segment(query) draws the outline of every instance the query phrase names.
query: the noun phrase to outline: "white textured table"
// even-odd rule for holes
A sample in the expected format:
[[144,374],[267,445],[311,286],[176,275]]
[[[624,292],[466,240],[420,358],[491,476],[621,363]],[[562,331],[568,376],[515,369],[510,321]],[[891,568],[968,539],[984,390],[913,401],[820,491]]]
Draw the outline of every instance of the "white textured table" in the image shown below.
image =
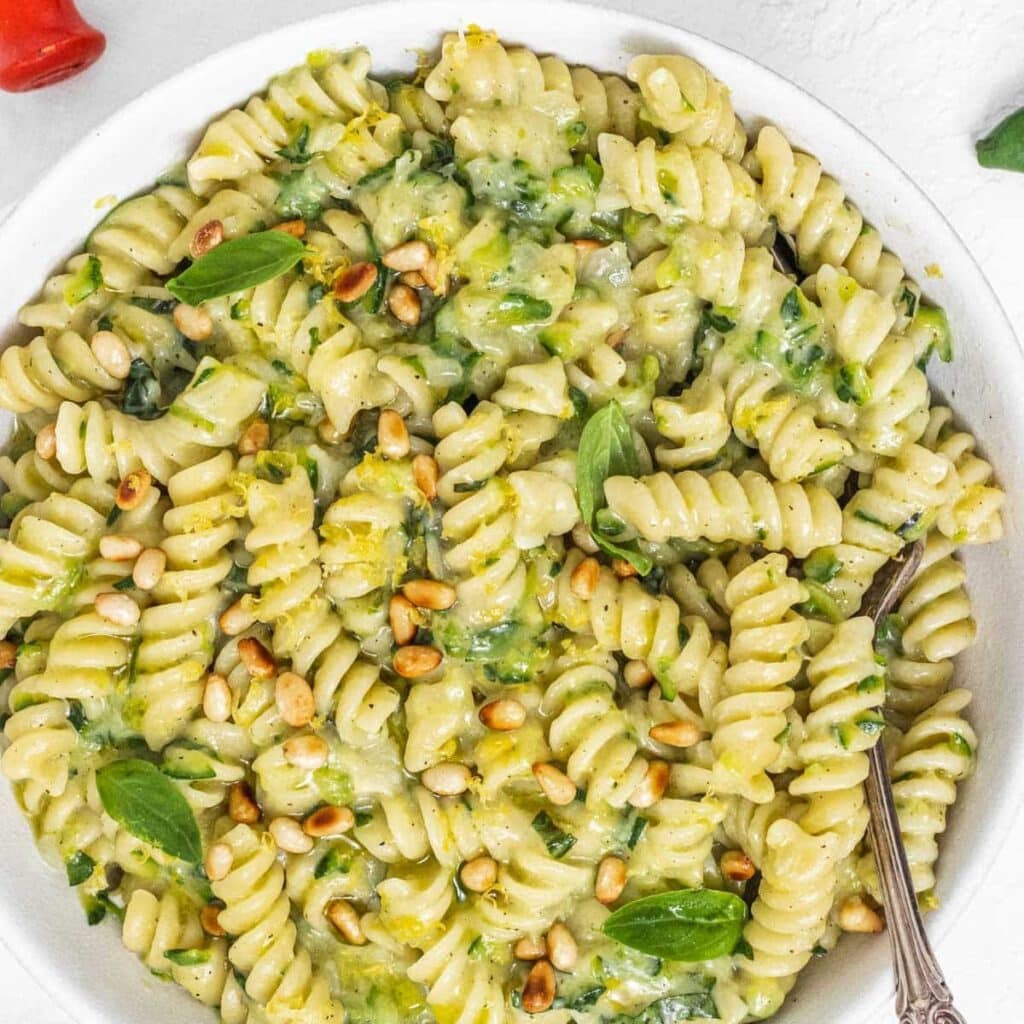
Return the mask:
[[[620,1],[613,6],[680,24],[752,56],[818,95],[876,141],[917,180],[945,212],[982,265],[1015,324],[1024,323],[1024,256],[1024,177],[983,171],[975,165],[972,142],[979,131],[1024,102],[1024,69],[1019,58],[1024,37],[1024,4],[1011,0],[855,0],[842,4],[820,0],[663,0],[634,4]],[[332,0],[287,4],[274,0],[179,0],[161,5],[138,0],[80,0],[81,9],[108,35],[109,49],[99,65],[71,82],[25,97],[0,96],[0,208],[16,200],[67,147],[126,101],[195,60],[237,40],[302,17],[339,8]],[[940,951],[960,1006],[972,1024],[1021,1020],[1019,976],[1024,960],[1024,877],[1017,852],[1024,849],[1024,820],[1019,820],[989,878]],[[68,1024],[68,1019],[10,955],[0,947],[0,1024]],[[467,8],[486,25],[485,5],[476,0]]]

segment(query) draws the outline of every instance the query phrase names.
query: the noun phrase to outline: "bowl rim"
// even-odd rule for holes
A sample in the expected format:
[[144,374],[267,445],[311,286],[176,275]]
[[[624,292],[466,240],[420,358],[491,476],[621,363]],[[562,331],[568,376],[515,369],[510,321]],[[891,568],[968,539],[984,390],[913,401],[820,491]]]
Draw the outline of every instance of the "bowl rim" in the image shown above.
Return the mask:
[[[631,13],[578,0],[516,0],[517,16],[526,35],[530,12],[549,13],[554,10],[588,19],[609,18],[619,30],[656,35],[668,51],[686,52],[692,44],[745,68],[752,76],[770,79],[773,96],[787,92],[805,106],[815,108],[837,127],[844,150],[849,143],[864,147],[904,193],[912,194],[928,211],[933,231],[943,235],[960,260],[955,277],[962,289],[970,276],[973,292],[991,311],[1005,336],[1013,339],[1018,371],[1024,370],[1024,348],[1001,301],[972,252],[934,200],[893,158],[842,114],[799,85],[750,56],[705,35],[652,16]],[[31,217],[74,168],[90,165],[89,157],[140,110],[153,107],[191,77],[218,68],[242,68],[247,51],[257,51],[275,37],[296,33],[315,37],[317,28],[333,30],[342,16],[362,18],[366,35],[373,36],[366,20],[375,15],[382,24],[409,12],[404,0],[361,0],[353,4],[309,18],[301,17],[233,43],[191,63],[131,99],[90,129],[0,218],[0,255],[6,238],[31,232]],[[1005,784],[997,794],[986,794],[988,823],[1004,826],[972,836],[973,850],[944,899],[939,925],[930,929],[933,944],[941,941],[974,897],[1010,834],[1015,821],[1024,818],[1024,738],[1014,743],[1011,763],[1003,762]],[[0,886],[0,942],[71,1018],[81,1024],[109,1024],[109,1019],[96,1003],[95,984],[65,974],[42,934],[21,932],[18,921],[24,911],[6,888]],[[862,991],[859,1021],[865,1024],[892,998],[893,982],[881,971]],[[419,0],[417,18],[436,10],[435,47],[442,32],[455,30],[451,11],[468,6],[455,0]],[[461,13],[456,27],[487,21],[489,10],[507,7],[503,0],[473,0],[472,15]],[[8,345],[8,329],[18,325],[0,323],[0,351]]]

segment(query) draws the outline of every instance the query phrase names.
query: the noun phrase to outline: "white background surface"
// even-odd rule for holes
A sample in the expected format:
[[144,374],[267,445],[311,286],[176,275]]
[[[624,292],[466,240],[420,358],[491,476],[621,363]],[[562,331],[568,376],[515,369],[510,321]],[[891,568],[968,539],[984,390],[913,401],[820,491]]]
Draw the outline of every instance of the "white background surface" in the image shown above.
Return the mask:
[[[973,139],[1024,100],[1024,4],[1016,0],[702,0],[619,3],[607,5],[673,22],[748,54],[816,94],[876,141],[923,186],[959,231],[989,277],[1015,325],[1024,323],[1021,242],[1024,238],[1024,177],[981,170],[973,159]],[[285,23],[343,6],[327,0],[288,4],[277,0],[178,0],[160,5],[139,0],[80,0],[81,10],[108,35],[108,50],[99,65],[73,81],[28,96],[0,96],[0,209],[16,200],[63,151],[124,102],[197,59],[235,41]],[[1024,964],[1024,877],[1017,852],[1024,850],[1024,821],[1019,819],[985,885],[939,952],[961,1008],[971,1024],[1021,1021],[1020,972]],[[68,1024],[69,1019],[0,946],[0,1024]],[[959,338],[961,346],[983,343],[984,339]],[[476,3],[480,22],[487,23],[484,5]]]

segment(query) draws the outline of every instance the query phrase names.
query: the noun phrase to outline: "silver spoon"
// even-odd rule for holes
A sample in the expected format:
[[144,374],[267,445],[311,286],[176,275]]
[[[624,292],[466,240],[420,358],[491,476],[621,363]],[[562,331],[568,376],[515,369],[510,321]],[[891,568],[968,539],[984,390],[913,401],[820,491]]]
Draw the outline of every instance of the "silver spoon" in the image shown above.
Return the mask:
[[[869,830],[883,897],[896,977],[896,1009],[900,1024],[967,1024],[952,1003],[952,996],[926,936],[913,887],[910,870],[903,844],[882,743],[876,743],[869,753],[870,771],[865,785],[870,814]],[[892,608],[912,579],[921,561],[923,545],[915,541],[880,570],[865,597],[862,609],[877,625]]]

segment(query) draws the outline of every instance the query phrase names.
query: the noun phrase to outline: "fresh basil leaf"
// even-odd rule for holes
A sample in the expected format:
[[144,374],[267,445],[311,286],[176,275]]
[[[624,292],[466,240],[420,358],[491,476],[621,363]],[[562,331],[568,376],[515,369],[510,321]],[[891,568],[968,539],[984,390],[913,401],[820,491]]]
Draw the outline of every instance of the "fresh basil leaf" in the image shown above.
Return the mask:
[[984,138],[976,142],[975,148],[978,162],[982,167],[1024,172],[1024,107],[1011,114],[1001,122]]
[[191,305],[253,287],[279,276],[293,267],[303,256],[306,248],[300,240],[283,232],[264,231],[226,241],[198,259],[182,273],[167,281],[167,289],[181,301]]
[[152,763],[138,759],[127,759],[109,763],[96,771],[96,784],[104,808],[111,817],[133,835],[172,856],[191,864],[198,864],[202,858],[202,846],[198,827],[192,809],[178,788]]
[[699,962],[731,954],[741,938],[747,909],[742,899],[733,893],[709,889],[682,889],[657,894],[632,901],[611,914],[604,924],[604,933],[618,942],[652,956],[674,961]]
[[596,512],[606,505],[603,488],[606,478],[619,475],[636,476],[641,472],[631,428],[619,403],[613,400],[592,415],[581,432],[577,457],[577,495],[583,519],[589,525],[593,525]]

